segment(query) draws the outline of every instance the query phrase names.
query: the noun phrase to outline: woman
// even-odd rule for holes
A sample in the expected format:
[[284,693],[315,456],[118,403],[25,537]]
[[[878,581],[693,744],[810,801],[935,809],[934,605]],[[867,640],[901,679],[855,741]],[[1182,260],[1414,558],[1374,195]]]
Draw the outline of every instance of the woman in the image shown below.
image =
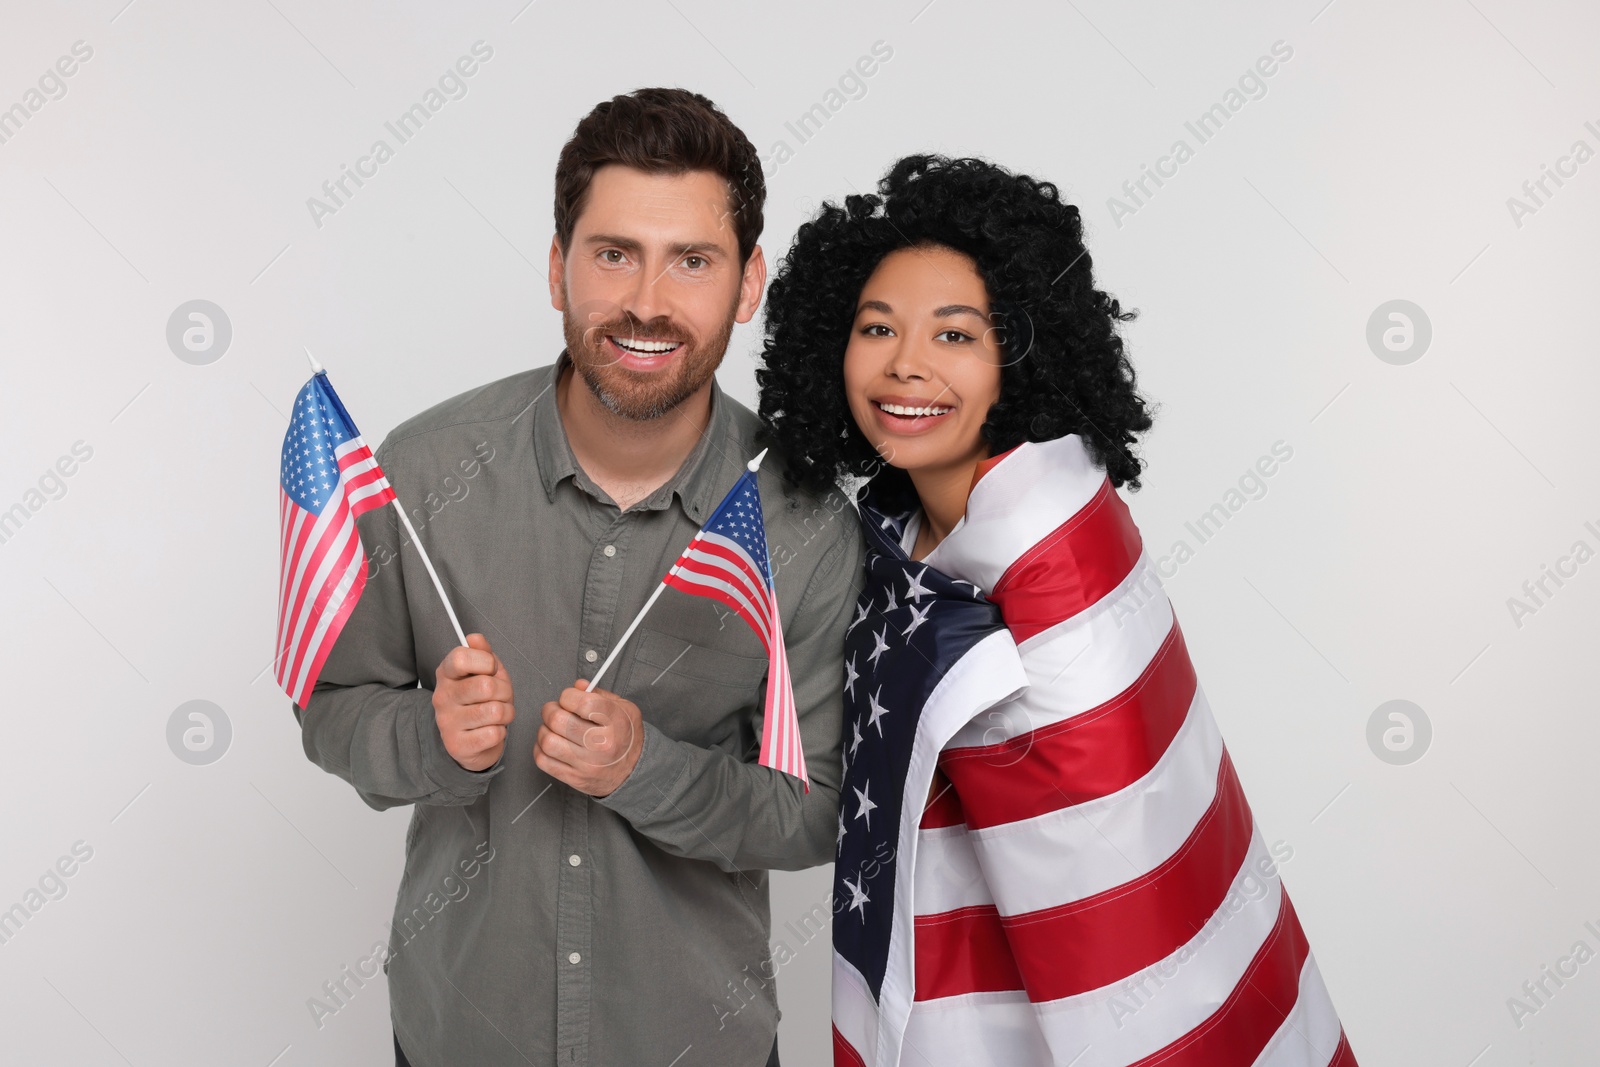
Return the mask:
[[1292,850],[1264,845],[1193,672],[1177,624],[1116,487],[1138,488],[1142,464],[1129,450],[1151,421],[1115,328],[1134,315],[1095,287],[1078,212],[1051,185],[978,160],[915,155],[894,165],[875,196],[851,196],[803,226],[770,291],[760,411],[789,460],[789,479],[821,490],[841,477],[867,478],[859,499],[869,546],[866,580],[847,639],[845,770],[835,887],[835,1064],[1349,1065],[1355,1062],[1275,868]]

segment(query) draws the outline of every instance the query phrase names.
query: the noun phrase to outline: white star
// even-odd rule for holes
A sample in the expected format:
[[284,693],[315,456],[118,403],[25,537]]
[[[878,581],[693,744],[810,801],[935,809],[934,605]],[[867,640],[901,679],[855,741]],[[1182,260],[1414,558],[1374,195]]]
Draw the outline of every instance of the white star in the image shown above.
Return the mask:
[[836,844],[836,848],[842,841],[847,832],[844,814],[841,812],[838,825],[838,832]]
[[849,754],[852,761],[854,760],[856,751],[864,739],[860,727],[859,720],[852,723],[853,739],[849,749]]
[[868,726],[877,726],[880,738],[884,735],[879,720],[890,712],[879,703],[877,698],[881,693],[881,685],[876,693],[872,694],[869,699],[871,714],[868,722]]
[[888,591],[886,604],[883,612],[887,614],[897,610],[900,606],[896,600],[892,586]]
[[845,885],[850,889],[852,898],[849,906],[849,910],[861,909],[863,922],[865,918],[864,905],[870,901],[869,897],[864,891],[864,874],[858,877],[857,883],[851,883],[849,879],[845,879]]
[[933,595],[933,591],[922,585],[920,579],[926,575],[928,569],[926,565],[918,575],[907,575],[908,589],[906,594],[908,601],[915,601],[920,604],[920,598],[924,595]]
[[857,625],[864,621],[867,615],[869,605],[865,603],[859,603],[857,610],[857,615],[847,629],[846,635]]
[[885,652],[889,650],[889,646],[884,640],[887,630],[887,626],[874,635],[875,645],[874,649],[869,657],[869,663],[875,667],[877,659]]
[[868,830],[870,833],[870,812],[877,809],[878,805],[870,800],[867,794],[870,787],[870,780],[866,789],[857,789],[852,787],[859,801],[859,806],[856,818],[865,818]]
[[847,672],[847,678],[845,687],[846,691],[853,700],[853,684],[859,678],[859,674],[854,665],[854,657],[853,653],[846,664]]
[[911,613],[911,622],[907,629],[903,631],[903,636],[909,637],[918,627],[927,621],[927,617],[933,605],[931,604],[920,609],[911,605],[907,605]]

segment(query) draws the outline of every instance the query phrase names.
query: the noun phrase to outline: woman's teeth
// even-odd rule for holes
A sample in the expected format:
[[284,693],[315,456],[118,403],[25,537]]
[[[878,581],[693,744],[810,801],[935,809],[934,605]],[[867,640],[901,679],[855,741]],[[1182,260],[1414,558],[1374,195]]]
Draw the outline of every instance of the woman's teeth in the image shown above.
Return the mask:
[[933,416],[942,415],[950,412],[954,408],[941,406],[932,406],[912,407],[904,405],[879,402],[877,406],[882,410],[891,414],[907,417]]

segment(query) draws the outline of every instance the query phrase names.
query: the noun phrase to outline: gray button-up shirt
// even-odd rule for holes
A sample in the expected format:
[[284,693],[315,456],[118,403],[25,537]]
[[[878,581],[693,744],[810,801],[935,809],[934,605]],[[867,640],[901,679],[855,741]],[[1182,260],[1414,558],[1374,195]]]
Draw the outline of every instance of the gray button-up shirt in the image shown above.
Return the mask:
[[448,400],[398,427],[376,452],[469,631],[484,632],[512,676],[517,712],[501,763],[483,772],[466,771],[444,749],[430,701],[436,666],[456,642],[445,612],[392,507],[373,510],[358,521],[370,564],[364,593],[324,666],[309,708],[297,712],[308,757],[351,783],[372,808],[414,804],[386,963],[395,1029],[416,1067],[562,1065],[758,1065],[772,1048],[777,1013],[766,871],[819,865],[832,859],[837,829],[843,682],[842,638],[857,595],[862,549],[855,513],[840,493],[817,499],[784,486],[778,456],[764,462],[759,484],[811,786],[757,764],[767,664],[759,640],[741,619],[714,601],[670,590],[656,603],[601,684],[640,706],[646,735],[639,763],[615,793],[596,801],[538,771],[531,756],[544,705],[578,677],[590,677],[689,540],[758,450],[756,416],[714,387],[709,427],[676,476],[645,500],[622,512],[576,463],[562,426],[554,388],[558,364],[503,379]]

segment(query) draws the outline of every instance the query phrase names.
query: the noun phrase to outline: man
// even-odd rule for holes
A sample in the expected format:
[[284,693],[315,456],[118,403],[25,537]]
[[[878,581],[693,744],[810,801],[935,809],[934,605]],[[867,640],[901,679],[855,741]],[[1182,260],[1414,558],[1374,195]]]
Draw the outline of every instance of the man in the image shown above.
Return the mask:
[[771,956],[767,869],[798,869],[830,861],[838,828],[843,637],[856,595],[862,547],[852,509],[784,489],[769,457],[759,477],[811,788],[757,763],[767,659],[749,626],[708,599],[666,592],[593,694],[585,684],[691,537],[758,450],[756,416],[718,390],[714,377],[734,325],[754,316],[766,278],[760,235],[765,188],[752,144],[708,99],[680,90],[646,89],[600,104],[581,122],[559,158],[549,280],[552,304],[563,313],[566,348],[555,364],[473,389],[399,426],[377,451],[472,636],[459,648],[415,550],[402,546],[392,508],[361,517],[371,577],[300,719],[309,758],[350,782],[373,808],[415,804],[386,964],[398,1061],[417,1067],[777,1063],[775,965]]

